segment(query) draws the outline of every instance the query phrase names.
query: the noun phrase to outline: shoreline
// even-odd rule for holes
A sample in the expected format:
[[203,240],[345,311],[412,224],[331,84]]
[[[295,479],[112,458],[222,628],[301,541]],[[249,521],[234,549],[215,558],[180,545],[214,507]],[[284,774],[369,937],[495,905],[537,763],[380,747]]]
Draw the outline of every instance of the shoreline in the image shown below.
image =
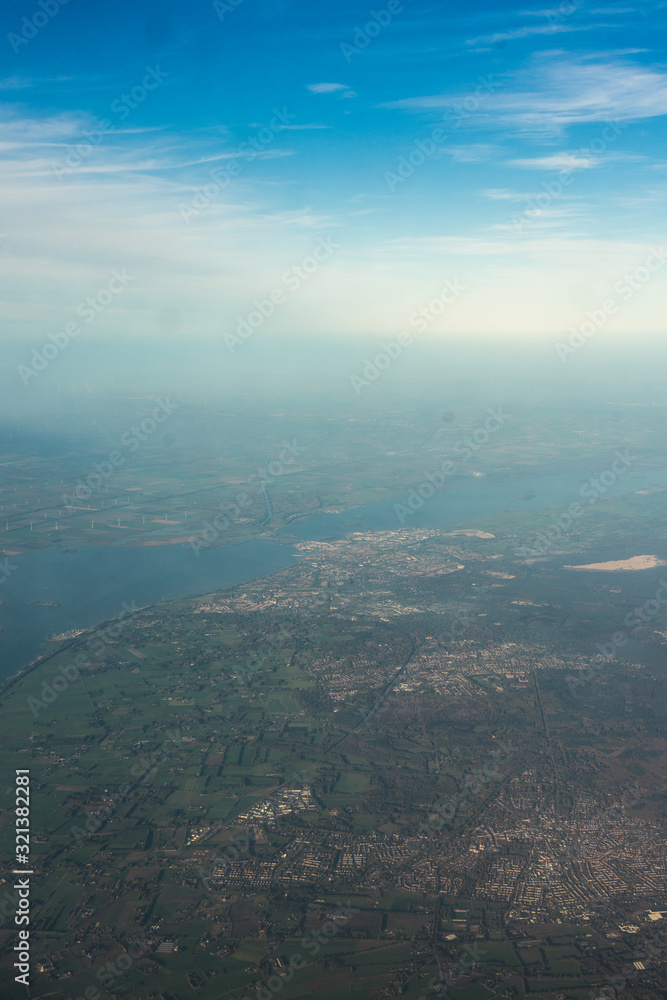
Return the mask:
[[[138,614],[179,601],[183,601],[207,598],[212,595],[222,595],[240,586],[269,578],[283,569],[278,569],[267,574],[224,587],[200,592],[192,592],[176,595],[169,599],[138,606],[129,617],[125,611],[108,619],[102,619],[92,625],[82,629],[77,636],[62,641],[54,651],[41,654],[23,666],[0,682],[0,705],[14,685],[44,664],[69,649],[77,649],[79,645],[87,643],[90,636]],[[230,549],[247,542],[259,540],[255,538],[247,538],[242,542],[236,541],[226,545],[210,546],[210,548]],[[295,546],[294,540],[282,539],[281,544]],[[278,541],[278,539],[262,539],[266,541]],[[43,644],[49,644],[48,638]]]
[[[92,632],[98,631],[110,626],[126,617],[122,614],[111,619],[103,620],[84,630],[77,636],[69,640],[65,640],[52,652],[42,654],[19,669],[17,673],[13,674],[0,683],[0,703],[14,684],[28,676],[32,672],[52,659],[71,648],[76,648],[77,644],[82,641],[84,636]],[[148,605],[136,609],[136,613],[142,612],[156,605]]]

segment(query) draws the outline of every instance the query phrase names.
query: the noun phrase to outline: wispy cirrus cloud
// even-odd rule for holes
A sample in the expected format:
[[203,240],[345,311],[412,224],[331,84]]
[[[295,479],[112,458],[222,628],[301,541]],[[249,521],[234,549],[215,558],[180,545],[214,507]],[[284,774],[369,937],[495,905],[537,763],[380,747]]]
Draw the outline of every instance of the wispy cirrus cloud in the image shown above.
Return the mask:
[[32,81],[26,78],[23,78],[16,76],[11,77],[0,80],[0,90],[13,90],[26,89],[32,86]]
[[572,172],[576,170],[589,169],[597,166],[602,162],[600,158],[579,153],[560,152],[549,156],[542,157],[520,158],[507,161],[507,165],[521,168],[554,171],[565,171]]
[[579,170],[585,170],[595,168],[613,162],[631,162],[635,163],[643,161],[647,158],[639,154],[605,151],[604,156],[595,156],[582,151],[557,153],[550,156],[518,158],[506,161],[506,165],[528,170],[565,171],[569,173]]
[[72,171],[59,178],[53,167],[83,146],[82,138],[96,123],[86,114],[29,115],[17,106],[0,113],[0,216],[8,236],[2,262],[6,283],[0,307],[7,331],[32,337],[70,318],[74,305],[102,283],[113,268],[126,268],[133,279],[126,296],[98,323],[99,334],[115,335],[119,330],[150,336],[161,308],[174,309],[201,332],[213,335],[233,310],[242,308],[266,285],[270,288],[287,266],[303,258],[320,234],[333,231],[336,220],[307,206],[287,210],[259,200],[256,165],[252,177],[242,167],[234,180],[189,227],[184,221],[178,206],[211,181],[210,169],[232,160],[276,160],[292,154],[292,149],[237,150],[232,136],[181,133],[153,128],[136,128],[105,134]]
[[333,93],[343,91],[349,88],[344,84],[332,82],[320,82],[322,83],[308,84],[307,89],[313,93],[318,94]]
[[479,194],[484,197],[494,201],[513,200],[523,197],[530,197],[527,195],[519,195],[515,192],[505,189],[500,189],[493,188],[489,189],[484,189],[480,190]]
[[357,96],[355,92],[345,84],[328,82],[321,82],[323,83],[308,84],[307,89],[314,94],[338,94],[339,97],[350,98]]
[[[462,123],[463,129],[508,130],[517,135],[558,136],[574,124],[615,121],[626,122],[639,121],[667,115],[667,75],[661,70],[626,60],[598,61],[556,52],[538,54],[527,67],[506,75],[502,85],[486,98],[482,107]],[[466,95],[458,93],[432,95],[405,99],[389,103],[385,107],[417,112],[444,110],[461,106]]]
[[487,235],[471,236],[439,236],[396,239],[383,246],[383,252],[400,256],[406,254],[427,257],[434,255],[471,256],[544,255],[548,257],[575,254],[585,257],[604,255],[607,260],[626,261],[642,255],[648,248],[646,244],[629,241],[614,241],[591,237],[585,234],[570,234],[555,239],[529,238],[501,239],[491,238]]
[[[518,11],[519,16],[547,18],[551,17],[562,16],[569,9],[562,6],[547,9],[529,10]],[[637,14],[636,8],[622,7],[609,7],[585,8],[585,13],[589,15],[630,14]],[[570,9],[574,14],[577,9],[573,4]],[[579,6],[583,8],[583,2]]]
[[514,41],[537,36],[586,31],[599,28],[600,24],[575,25],[567,24],[554,24],[525,26],[510,30],[479,36],[466,40],[466,45],[495,45],[500,42]]
[[463,145],[445,147],[443,151],[452,158],[455,162],[462,163],[483,163],[492,159],[497,152],[499,147],[495,145],[487,143],[472,143]]
[[308,123],[304,124],[291,124],[283,126],[283,131],[298,131],[319,130],[332,128],[332,126],[330,125],[318,123]]
[[15,75],[0,80],[0,90],[25,90],[39,86],[71,81],[72,77],[55,77],[34,79]]

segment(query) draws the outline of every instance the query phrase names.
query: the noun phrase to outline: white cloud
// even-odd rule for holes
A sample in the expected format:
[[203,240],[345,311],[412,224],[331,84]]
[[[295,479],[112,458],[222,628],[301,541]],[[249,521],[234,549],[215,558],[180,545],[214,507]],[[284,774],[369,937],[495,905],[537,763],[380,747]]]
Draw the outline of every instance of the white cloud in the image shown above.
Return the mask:
[[554,171],[565,171],[572,172],[576,170],[589,169],[598,166],[602,161],[598,158],[577,153],[563,152],[544,157],[522,158],[507,161],[507,165],[521,168]]
[[[582,206],[569,204],[558,207],[536,208],[530,208],[531,201],[536,196],[525,196],[529,202],[522,215],[522,219],[529,228],[530,236],[533,241],[539,236],[541,232],[557,229],[563,231],[566,226],[570,227],[567,231],[567,239],[572,240],[586,238],[587,234],[571,228],[570,224],[575,223],[580,226],[583,221],[590,221],[590,218],[584,219]],[[508,222],[495,224],[489,227],[490,231],[516,236],[517,231],[514,222]]]
[[73,79],[70,77],[55,77],[32,79],[16,76],[0,79],[0,90],[11,90],[28,89],[36,86],[41,85],[65,82],[69,82]]
[[[349,204],[343,205],[345,229],[337,216],[299,202],[288,211],[272,199],[286,178],[269,159],[289,155],[289,149],[269,147],[250,172],[235,152],[233,136],[201,130],[181,137],[165,130],[120,129],[93,149],[79,168],[58,182],[52,171],[53,159],[62,159],[96,123],[84,114],[29,118],[0,111],[0,216],[5,237],[0,248],[6,280],[0,311],[7,331],[24,339],[27,353],[70,319],[77,304],[103,286],[113,268],[124,268],[135,278],[125,293],[95,323],[94,336],[164,337],[160,316],[170,310],[182,317],[172,335],[203,334],[214,339],[280,284],[282,274],[310,253],[319,237],[331,233],[343,246],[262,329],[261,336],[282,332],[396,334],[413,310],[437,294],[445,277],[469,276],[470,290],[443,321],[442,330],[537,334],[559,326],[587,280],[609,281],[618,267],[643,261],[644,245],[601,240],[563,230],[582,222],[573,208],[561,203],[544,212],[521,237],[506,229],[476,231],[475,198],[470,199],[469,221],[459,234],[445,227],[432,239],[389,239],[396,233],[419,231],[420,219],[402,222],[397,213],[385,213],[382,226],[354,228]],[[186,224],[178,209],[210,183],[210,169],[237,157],[242,168],[225,189],[215,193],[203,211]],[[504,182],[487,169],[485,196],[501,203],[492,218],[509,224],[515,207],[510,201],[530,197],[490,186]],[[449,150],[461,162],[480,162],[497,151],[497,145],[474,143]],[[645,315],[637,319],[637,328],[657,328],[663,306],[647,294]],[[360,211],[371,213],[377,205],[375,189],[366,198],[349,199]],[[77,351],[75,344],[57,363],[67,367]],[[378,247],[378,230],[387,238]]]
[[11,77],[0,80],[0,90],[9,90],[26,89],[32,86],[32,81],[16,76]]
[[580,25],[561,24],[557,25],[545,25],[527,26],[503,32],[498,32],[473,38],[466,41],[466,45],[494,45],[499,42],[517,40],[538,35],[551,35],[555,33],[573,32],[589,30],[600,25]]
[[[169,307],[181,312],[185,326],[203,334],[215,334],[258,296],[270,292],[285,270],[312,251],[320,235],[335,232],[336,220],[303,206],[287,211],[257,202],[262,178],[256,179],[259,161],[290,155],[290,150],[269,148],[255,155],[252,176],[228,136],[176,136],[160,131],[125,130],[122,134],[107,134],[97,146],[87,144],[88,152],[79,165],[59,181],[52,166],[80,147],[84,131],[95,124],[86,116],[20,117],[6,113],[0,121],[0,214],[7,237],[0,247],[6,280],[0,311],[8,334],[23,336],[30,345],[73,318],[76,305],[104,285],[113,269],[125,268],[134,279],[122,297],[95,321],[95,336],[123,334],[149,337],[155,332],[158,313]],[[203,211],[186,223],[179,209],[182,203],[192,207],[194,195],[208,188],[213,194]],[[224,188],[216,187],[209,171],[232,160],[239,162],[240,170]],[[311,312],[302,322],[313,325]]]
[[286,125],[282,127],[282,130],[289,131],[312,130],[332,129],[331,125],[316,123],[312,124],[306,124]]
[[590,58],[599,60],[606,59],[610,59],[633,55],[641,54],[649,52],[651,50],[644,48],[618,48],[605,50],[600,49],[596,50],[594,54],[591,54]]
[[413,255],[422,257],[450,255],[457,256],[499,256],[516,255],[532,258],[536,255],[551,258],[562,255],[576,255],[580,258],[603,258],[607,261],[614,259],[631,261],[646,254],[650,247],[643,243],[615,241],[585,236],[577,237],[569,236],[553,239],[532,238],[521,235],[511,239],[491,239],[486,236],[440,236],[407,238],[390,241],[382,247],[384,253],[400,256]]
[[357,96],[355,92],[346,85],[338,83],[326,83],[308,84],[306,88],[315,94],[327,94],[336,93],[339,97],[346,98],[353,98]]
[[488,161],[493,155],[497,151],[498,147],[490,144],[480,143],[450,147],[446,147],[443,152],[450,156],[455,162],[464,163],[480,163]]
[[331,93],[347,90],[348,89],[347,85],[336,83],[330,83],[322,82],[324,83],[311,84],[307,85],[307,89],[316,94]]
[[[559,17],[567,16],[568,12],[573,13],[577,12],[577,7],[573,5],[570,7],[559,7],[547,9],[531,10],[520,11],[518,16],[550,17],[561,16]],[[602,7],[598,8],[586,8],[586,13],[590,15],[627,14],[637,14],[636,8],[610,7]],[[578,5],[583,7],[583,1]]]
[[[553,52],[537,54],[529,67],[505,78],[495,91],[484,98],[479,108],[462,121],[462,127],[509,130],[518,135],[557,136],[572,125],[585,122],[638,121],[667,115],[667,75],[663,72],[628,61],[593,61]],[[406,99],[385,106],[418,112],[461,107],[466,94],[443,94]]]
[[479,191],[479,195],[493,201],[523,201],[536,197],[536,194],[544,192],[517,192],[506,189],[499,189],[492,188],[488,189],[483,189]]
[[514,192],[504,189],[483,189],[478,193],[482,196],[492,200],[516,200],[519,196]]

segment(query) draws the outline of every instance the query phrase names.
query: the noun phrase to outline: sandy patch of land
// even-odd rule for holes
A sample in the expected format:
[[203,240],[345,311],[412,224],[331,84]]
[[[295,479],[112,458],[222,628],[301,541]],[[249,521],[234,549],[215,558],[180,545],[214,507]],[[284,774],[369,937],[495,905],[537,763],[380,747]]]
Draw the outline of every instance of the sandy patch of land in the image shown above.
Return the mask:
[[464,564],[458,564],[455,566],[448,566],[426,571],[422,574],[425,577],[432,577],[454,573],[465,568]]
[[654,555],[638,555],[625,560],[621,560],[575,566],[565,566],[562,568],[573,570],[604,571],[633,571],[650,569],[667,565],[667,561],[660,558]]
[[492,534],[475,529],[459,529],[445,534],[449,536],[463,535],[468,536],[488,539],[497,537]]

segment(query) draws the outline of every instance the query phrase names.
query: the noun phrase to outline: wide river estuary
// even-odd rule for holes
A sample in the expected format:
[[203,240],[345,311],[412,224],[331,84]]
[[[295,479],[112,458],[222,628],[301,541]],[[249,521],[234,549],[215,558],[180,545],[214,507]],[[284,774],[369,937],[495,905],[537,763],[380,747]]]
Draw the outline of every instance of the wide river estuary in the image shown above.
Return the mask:
[[[88,627],[121,615],[125,606],[145,607],[178,597],[205,594],[265,577],[293,564],[298,555],[291,541],[341,536],[347,532],[390,530],[402,527],[391,500],[358,507],[343,514],[316,514],[288,527],[280,541],[256,539],[224,547],[203,549],[196,554],[188,543],[157,546],[115,545],[111,546],[57,545],[8,559],[15,568],[0,588],[0,640],[3,652],[0,668],[0,682],[41,655],[46,637]],[[406,526],[447,530],[473,522],[484,530],[483,518],[507,510],[557,508],[581,501],[582,477],[562,475],[496,484],[481,479],[474,485],[438,492],[404,521]],[[630,470],[612,485],[604,496],[616,496],[655,486],[667,486],[667,467],[643,475]],[[405,503],[409,490],[398,502]]]

